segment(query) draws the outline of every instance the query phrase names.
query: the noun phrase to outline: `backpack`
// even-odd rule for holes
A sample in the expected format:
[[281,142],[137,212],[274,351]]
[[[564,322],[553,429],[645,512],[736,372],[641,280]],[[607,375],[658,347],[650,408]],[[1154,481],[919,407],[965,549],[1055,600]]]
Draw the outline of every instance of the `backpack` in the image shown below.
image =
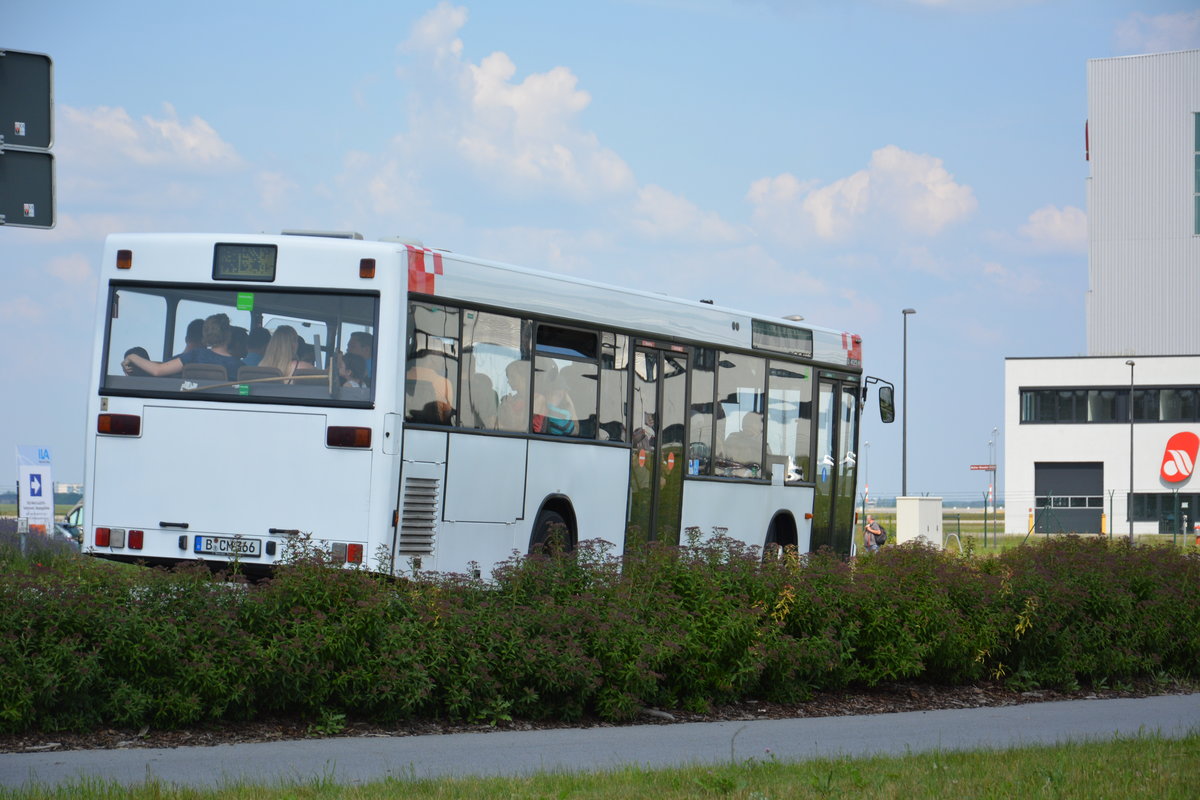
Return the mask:
[[881,525],[879,525],[879,532],[874,537],[876,546],[883,546],[887,541],[887,533],[885,528]]

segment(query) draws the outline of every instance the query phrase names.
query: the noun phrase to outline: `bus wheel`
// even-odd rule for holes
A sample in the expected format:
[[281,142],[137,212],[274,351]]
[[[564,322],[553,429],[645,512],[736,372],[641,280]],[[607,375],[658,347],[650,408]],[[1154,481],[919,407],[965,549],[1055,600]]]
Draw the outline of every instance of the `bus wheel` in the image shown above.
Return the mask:
[[571,532],[567,521],[562,514],[552,509],[544,509],[540,513],[534,526],[529,553],[534,554],[548,554],[573,550]]

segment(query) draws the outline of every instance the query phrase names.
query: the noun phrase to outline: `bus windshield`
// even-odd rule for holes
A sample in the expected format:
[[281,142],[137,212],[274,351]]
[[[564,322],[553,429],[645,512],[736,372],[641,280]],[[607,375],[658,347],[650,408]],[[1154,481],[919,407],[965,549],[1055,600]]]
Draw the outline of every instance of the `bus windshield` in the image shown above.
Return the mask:
[[243,402],[355,405],[370,404],[373,398],[375,335],[379,303],[377,294],[326,290],[308,291],[267,288],[244,290],[166,284],[114,283],[110,287],[101,389],[102,393]]

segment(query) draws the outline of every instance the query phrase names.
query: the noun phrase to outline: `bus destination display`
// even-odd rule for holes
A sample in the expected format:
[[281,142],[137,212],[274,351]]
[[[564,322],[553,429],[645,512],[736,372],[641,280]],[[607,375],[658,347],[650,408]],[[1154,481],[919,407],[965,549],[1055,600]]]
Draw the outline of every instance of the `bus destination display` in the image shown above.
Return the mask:
[[213,280],[231,280],[272,282],[275,278],[277,253],[275,245],[217,243],[215,246],[213,272]]

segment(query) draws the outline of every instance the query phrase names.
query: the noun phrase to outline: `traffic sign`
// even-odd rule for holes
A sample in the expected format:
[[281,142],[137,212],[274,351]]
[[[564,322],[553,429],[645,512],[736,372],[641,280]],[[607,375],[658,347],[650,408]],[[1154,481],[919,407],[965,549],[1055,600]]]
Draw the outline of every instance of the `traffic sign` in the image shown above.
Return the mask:
[[49,149],[53,145],[52,62],[48,55],[0,49],[0,145],[26,148]]
[[55,173],[53,156],[50,152],[53,140],[52,62],[48,55],[0,49],[0,226],[51,228],[55,225]]
[[970,468],[971,470],[994,471],[996,470],[996,465],[992,464],[986,464],[982,465],[971,465]]
[[54,185],[55,181],[54,157],[50,152],[45,152],[4,149],[0,154],[0,223],[7,226],[51,228],[55,225]]

